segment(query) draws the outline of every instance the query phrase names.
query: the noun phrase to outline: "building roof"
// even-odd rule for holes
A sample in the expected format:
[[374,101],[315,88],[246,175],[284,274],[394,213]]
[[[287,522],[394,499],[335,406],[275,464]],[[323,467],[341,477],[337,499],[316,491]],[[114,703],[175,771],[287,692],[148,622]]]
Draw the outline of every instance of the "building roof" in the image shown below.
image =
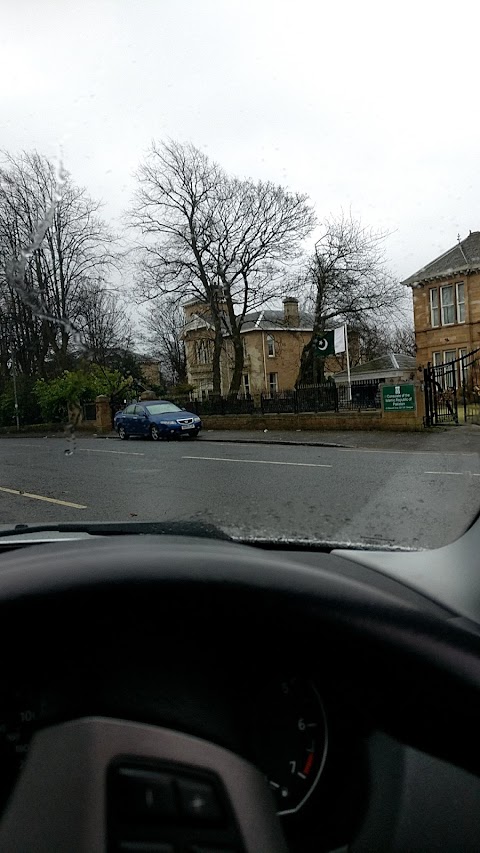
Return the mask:
[[450,277],[455,274],[461,274],[480,270],[480,231],[470,232],[464,240],[459,242],[442,255],[435,259],[402,282],[403,285],[412,286],[440,278]]
[[[400,373],[416,371],[416,361],[415,357],[403,354],[395,353],[390,352],[370,361],[351,368],[350,375],[352,380],[364,374],[375,374],[379,377],[383,377],[386,374],[393,373],[397,375]],[[347,371],[345,370],[333,375],[336,381],[343,379],[347,380]]]
[[242,328],[242,332],[246,332],[254,330],[274,330],[299,329],[307,331],[313,331],[313,315],[308,312],[303,311],[299,311],[299,324],[294,326],[287,326],[285,322],[284,310],[261,310],[263,311],[253,312],[246,315]]
[[[241,329],[242,333],[258,330],[265,331],[293,331],[291,330],[313,331],[313,323],[314,319],[311,313],[303,311],[299,311],[299,324],[294,326],[286,325],[285,320],[285,315],[283,310],[261,310],[246,314]],[[211,316],[207,314],[198,315],[196,314],[184,325],[183,333],[207,327],[213,328],[213,324]]]

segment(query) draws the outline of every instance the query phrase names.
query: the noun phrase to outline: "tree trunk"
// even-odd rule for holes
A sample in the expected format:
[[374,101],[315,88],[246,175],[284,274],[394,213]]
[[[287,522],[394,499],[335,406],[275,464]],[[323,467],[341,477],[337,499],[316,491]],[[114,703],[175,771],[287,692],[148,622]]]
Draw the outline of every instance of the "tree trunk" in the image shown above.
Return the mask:
[[237,395],[241,386],[244,364],[244,357],[243,342],[239,331],[236,330],[232,336],[232,341],[234,349],[234,366],[233,373],[230,384],[229,393],[231,395]]
[[315,344],[316,335],[313,335],[311,340],[304,346],[302,353],[298,377],[295,385],[318,384],[322,384],[325,380],[325,358],[318,355]]
[[218,317],[214,316],[215,333],[212,363],[212,374],[213,394],[220,396],[221,392],[221,357],[223,342],[223,338],[221,324]]

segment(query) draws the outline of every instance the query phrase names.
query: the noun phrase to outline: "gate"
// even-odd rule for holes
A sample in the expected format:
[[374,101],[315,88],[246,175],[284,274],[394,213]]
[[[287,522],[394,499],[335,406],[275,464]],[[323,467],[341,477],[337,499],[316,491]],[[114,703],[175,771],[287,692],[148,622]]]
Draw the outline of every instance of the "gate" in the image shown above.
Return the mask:
[[424,371],[425,415],[425,426],[432,426],[448,423],[459,424],[459,415],[462,422],[480,420],[480,347],[447,363],[438,365],[428,364]]
[[460,357],[459,362],[460,394],[460,413],[461,417],[464,422],[480,422],[480,347]]
[[434,426],[446,423],[458,423],[457,376],[457,361],[439,365],[428,364],[424,371],[425,407],[425,426]]

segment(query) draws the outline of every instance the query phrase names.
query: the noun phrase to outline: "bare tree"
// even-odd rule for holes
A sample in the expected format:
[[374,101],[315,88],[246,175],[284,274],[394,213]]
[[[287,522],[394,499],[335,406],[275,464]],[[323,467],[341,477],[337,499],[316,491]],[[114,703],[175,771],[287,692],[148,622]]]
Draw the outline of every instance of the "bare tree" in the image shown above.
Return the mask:
[[78,306],[76,310],[76,326],[81,334],[82,344],[82,349],[79,354],[87,350],[89,359],[100,366],[111,366],[112,356],[121,351],[128,350],[132,344],[132,325],[125,308],[119,299],[117,293],[109,291],[101,280],[94,282],[87,279],[77,292]]
[[128,218],[130,223],[142,235],[141,258],[138,277],[140,298],[151,299],[163,294],[179,297],[191,295],[206,303],[214,326],[213,387],[215,394],[220,392],[220,365],[223,337],[218,277],[212,272],[210,249],[212,238],[212,225],[217,195],[217,187],[223,176],[219,167],[192,145],[183,146],[172,141],[167,143],[153,143],[146,159],[139,168],[137,174],[138,186]]
[[391,347],[394,352],[407,355],[414,356],[416,355],[415,331],[412,323],[407,323],[397,326],[393,331],[391,337]]
[[298,256],[300,243],[312,230],[316,219],[304,195],[294,194],[272,184],[231,178],[214,162],[192,145],[170,142],[152,145],[148,157],[137,172],[138,188],[128,221],[140,231],[143,239],[140,292],[141,298],[152,298],[160,294],[197,298],[205,303],[214,329],[213,366],[213,392],[220,392],[220,360],[225,335],[231,337],[236,356],[230,391],[239,390],[243,365],[243,350],[240,333],[246,312],[273,297],[281,295],[281,272],[287,262]]
[[304,194],[290,192],[270,182],[242,181],[234,178],[223,181],[216,209],[215,225],[215,238],[208,247],[214,271],[217,273],[225,306],[224,322],[233,344],[234,364],[229,393],[237,393],[241,383],[244,361],[244,352],[241,331],[247,312],[263,305],[273,298],[285,295],[288,285],[287,266],[300,258],[302,241],[311,233],[315,224],[315,215]]
[[313,255],[308,262],[303,275],[303,282],[310,294],[314,317],[312,340],[303,349],[298,382],[323,380],[324,359],[317,357],[315,341],[327,328],[345,323],[353,325],[365,325],[375,320],[384,320],[385,312],[389,311],[389,316],[400,310],[404,297],[396,281],[387,269],[384,251],[385,234],[363,226],[360,221],[342,214],[339,218],[327,219],[323,236],[317,241]]
[[16,157],[4,152],[0,175],[0,298],[9,307],[10,332],[18,352],[29,353],[25,368],[43,375],[47,364],[61,370],[68,365],[69,346],[80,309],[80,295],[85,289],[85,281],[105,272],[115,261],[113,236],[99,215],[100,204],[89,197],[85,189],[75,185],[70,176],[62,170],[57,173],[52,163],[38,154],[26,152]]
[[183,311],[176,298],[166,297],[151,304],[147,316],[147,328],[149,333],[148,340],[153,351],[160,359],[162,374],[169,383],[174,384],[187,383],[187,369],[185,345],[182,336],[184,322]]

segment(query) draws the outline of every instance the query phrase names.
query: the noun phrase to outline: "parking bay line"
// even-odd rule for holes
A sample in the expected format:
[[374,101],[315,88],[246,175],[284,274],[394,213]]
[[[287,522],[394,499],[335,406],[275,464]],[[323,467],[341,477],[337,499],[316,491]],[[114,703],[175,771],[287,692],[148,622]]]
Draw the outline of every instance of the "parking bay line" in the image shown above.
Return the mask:
[[243,459],[239,459],[223,457],[216,457],[194,456],[183,456],[182,459],[196,460],[215,461],[226,462],[259,464],[274,465],[283,465],[299,467],[333,468],[333,466],[328,464],[310,463],[285,462],[281,461],[259,460]]
[[26,492],[19,490],[0,486],[0,492],[11,494],[41,501],[53,503],[59,505],[77,509],[86,509],[87,505],[81,505],[76,503],[70,502]]

